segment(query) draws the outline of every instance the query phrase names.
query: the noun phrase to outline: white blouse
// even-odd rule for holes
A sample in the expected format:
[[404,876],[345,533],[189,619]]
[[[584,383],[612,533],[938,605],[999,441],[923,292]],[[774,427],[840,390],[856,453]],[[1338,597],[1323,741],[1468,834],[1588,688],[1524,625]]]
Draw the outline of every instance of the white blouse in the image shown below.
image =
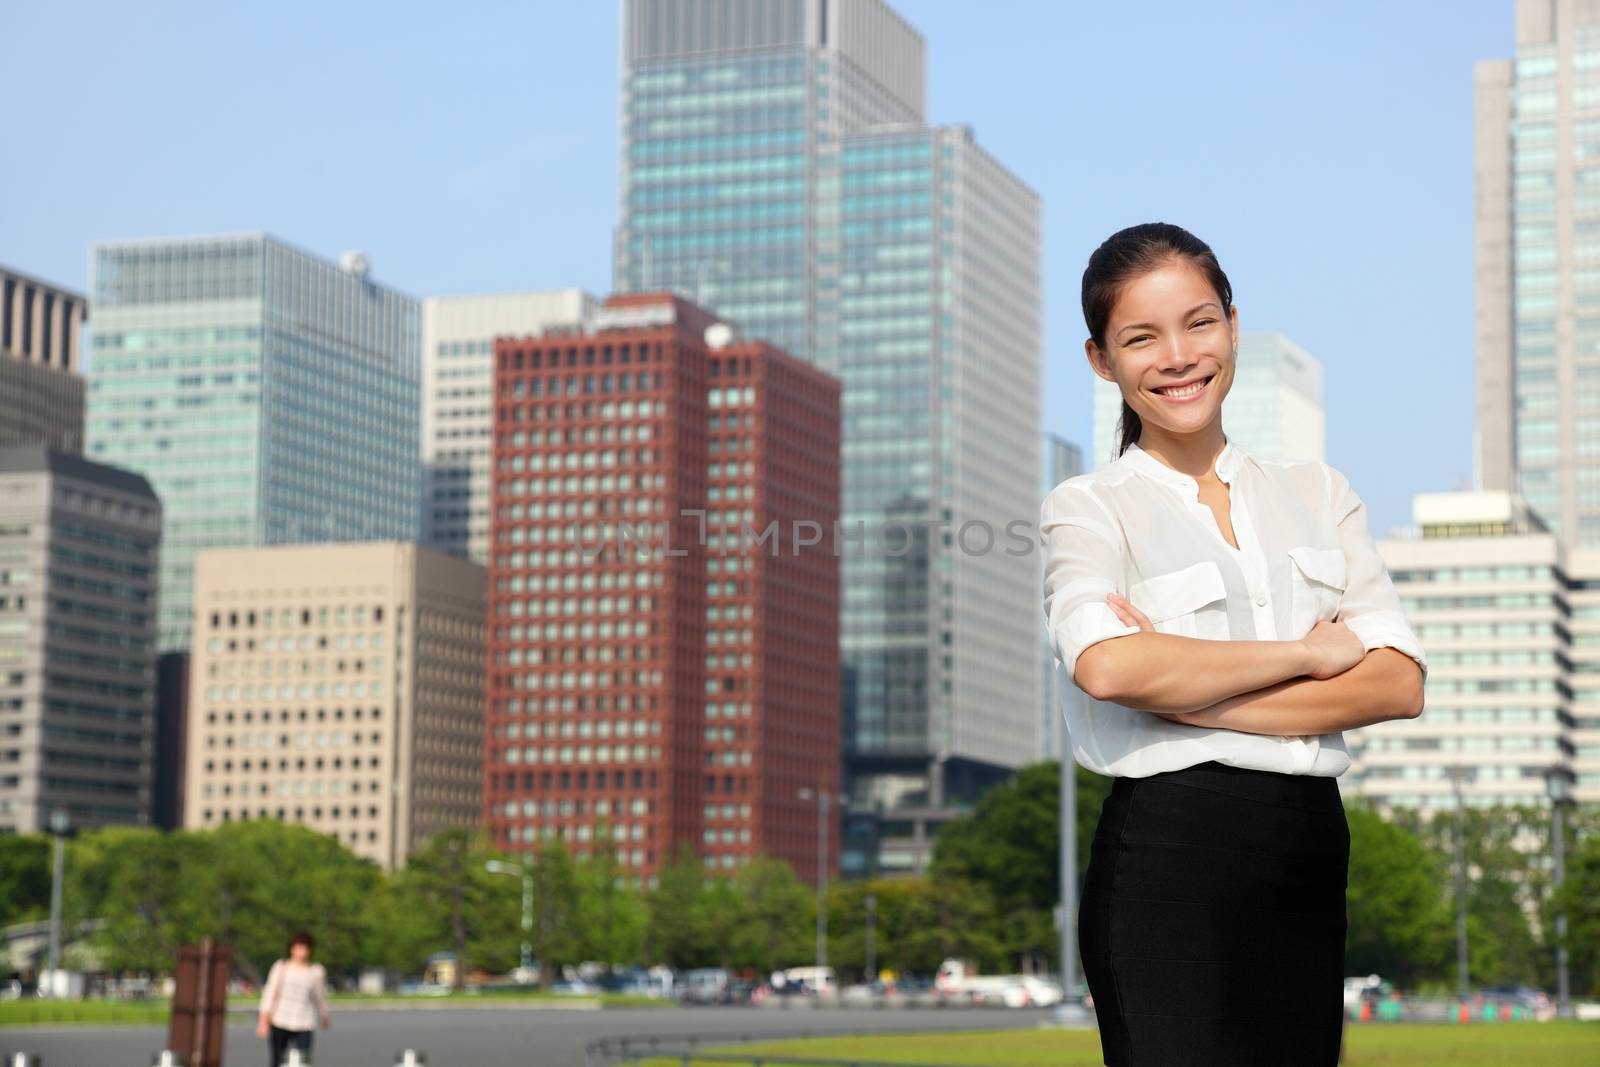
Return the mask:
[[1095,642],[1140,632],[1119,620],[1104,597],[1117,591],[1148,616],[1156,631],[1210,640],[1298,640],[1320,620],[1340,619],[1362,639],[1367,649],[1390,645],[1415,659],[1426,677],[1427,660],[1371,536],[1364,504],[1341,472],[1321,461],[1287,463],[1261,460],[1229,441],[1214,460],[1217,477],[1227,484],[1237,550],[1225,540],[1196,480],[1168,466],[1135,443],[1102,470],[1068,479],[1048,493],[1041,506],[1039,535],[1044,548],[1043,606],[1053,649],[1064,717],[1077,763],[1104,775],[1142,777],[1207,761],[1284,773],[1338,776],[1351,764],[1341,731],[1285,738],[1175,723],[1149,712],[1093,699],[1074,684],[1077,656]]

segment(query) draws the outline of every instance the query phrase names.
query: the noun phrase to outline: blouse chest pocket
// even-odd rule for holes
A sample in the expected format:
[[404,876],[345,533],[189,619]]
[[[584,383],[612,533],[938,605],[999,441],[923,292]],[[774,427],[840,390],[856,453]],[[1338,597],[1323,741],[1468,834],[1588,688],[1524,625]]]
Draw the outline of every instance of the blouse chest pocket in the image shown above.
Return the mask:
[[1337,615],[1347,583],[1346,560],[1342,549],[1300,546],[1288,549],[1292,565],[1290,569],[1290,639],[1302,638],[1320,621],[1332,620]]
[[1227,640],[1229,635],[1225,585],[1218,565],[1211,561],[1202,561],[1185,568],[1149,578],[1130,586],[1128,599],[1147,616],[1158,632],[1204,639]]

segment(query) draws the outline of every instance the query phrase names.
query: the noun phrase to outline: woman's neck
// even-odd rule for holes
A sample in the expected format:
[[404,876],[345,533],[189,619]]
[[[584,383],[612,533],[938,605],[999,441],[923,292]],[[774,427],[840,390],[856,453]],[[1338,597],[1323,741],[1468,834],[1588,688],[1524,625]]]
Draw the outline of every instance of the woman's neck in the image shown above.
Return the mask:
[[1213,477],[1216,460],[1227,444],[1219,425],[1194,434],[1181,437],[1146,428],[1137,442],[1139,447],[1170,468],[1201,481]]

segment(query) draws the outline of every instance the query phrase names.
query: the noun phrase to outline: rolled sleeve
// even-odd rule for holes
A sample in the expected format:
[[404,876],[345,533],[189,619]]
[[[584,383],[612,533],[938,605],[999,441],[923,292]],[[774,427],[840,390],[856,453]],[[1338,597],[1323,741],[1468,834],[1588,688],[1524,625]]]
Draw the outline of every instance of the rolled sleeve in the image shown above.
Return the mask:
[[1123,624],[1104,599],[1109,592],[1123,593],[1124,562],[1118,535],[1088,491],[1065,481],[1047,495],[1041,507],[1039,534],[1044,553],[1043,584],[1043,608],[1051,646],[1075,686],[1075,664],[1083,651],[1099,641],[1139,633],[1139,626]]
[[1338,618],[1361,638],[1367,651],[1380,647],[1392,647],[1412,658],[1418,664],[1425,682],[1428,666],[1425,651],[1402,607],[1400,598],[1370,532],[1365,506],[1345,475],[1330,465],[1323,464],[1332,514],[1345,555],[1347,568],[1347,585],[1342,598]]

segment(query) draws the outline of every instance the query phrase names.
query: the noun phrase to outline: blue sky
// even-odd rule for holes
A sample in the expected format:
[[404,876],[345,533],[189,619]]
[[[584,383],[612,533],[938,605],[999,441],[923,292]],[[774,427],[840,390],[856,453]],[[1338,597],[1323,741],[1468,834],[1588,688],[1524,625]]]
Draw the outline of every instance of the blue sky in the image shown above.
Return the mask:
[[[1473,460],[1472,63],[1513,51],[1512,0],[1314,4],[1197,2],[1098,4],[1026,0],[893,0],[927,40],[930,121],[972,124],[980,141],[1043,196],[1045,225],[1045,427],[1088,446],[1090,374],[1083,357],[1078,288],[1087,254],[1112,231],[1140,221],[1176,221],[1211,243],[1233,282],[1243,328],[1283,330],[1325,364],[1329,461],[1347,473],[1368,504],[1376,535],[1409,520],[1412,493],[1470,488]],[[0,61],[12,89],[0,151],[0,263],[82,289],[90,241],[259,228],[328,256],[364,249],[379,279],[419,295],[569,286],[608,290],[618,168],[617,5],[613,0],[542,0],[515,4],[41,3],[11,6]]]

